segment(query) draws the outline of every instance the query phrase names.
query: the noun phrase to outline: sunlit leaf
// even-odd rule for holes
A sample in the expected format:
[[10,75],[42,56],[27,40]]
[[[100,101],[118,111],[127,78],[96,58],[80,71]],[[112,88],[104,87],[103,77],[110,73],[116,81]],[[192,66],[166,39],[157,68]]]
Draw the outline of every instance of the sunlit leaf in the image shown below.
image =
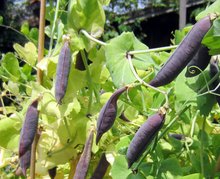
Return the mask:
[[[135,37],[133,33],[127,32],[126,33],[122,33],[120,36],[113,39],[106,45],[105,52],[107,67],[111,75],[113,81],[116,87],[118,88],[136,81],[136,79],[130,68],[129,63],[127,57],[127,52],[135,50],[146,50],[148,47],[142,43]],[[138,69],[147,70],[147,69],[150,65],[154,64],[154,62],[148,54],[138,54],[133,57],[132,60],[133,65]]]
[[207,15],[211,13],[220,13],[220,0],[216,0],[215,2],[208,7],[203,11],[199,13],[196,17],[196,20],[200,20],[201,19]]
[[117,156],[116,155],[115,160],[111,169],[111,176],[114,178],[126,179],[132,171],[129,169],[128,168],[127,162],[125,158],[125,156]]
[[19,80],[20,76],[20,74],[19,63],[17,59],[13,53],[10,52],[6,54],[3,58],[1,64],[2,69],[3,67],[3,73],[4,73],[3,75],[7,77],[11,80],[14,81],[14,82]]
[[22,46],[18,44],[14,44],[14,46],[13,46],[15,50],[18,54],[22,60],[23,60],[31,66],[33,67],[36,63],[37,59],[37,51],[36,47],[33,43],[29,42],[28,43],[27,42],[23,48]]
[[9,118],[2,118],[0,121],[0,146],[7,149],[17,150],[19,138],[20,134],[19,127],[21,124],[19,120],[15,117],[16,118],[13,117]]
[[77,31],[83,29],[87,31],[96,37],[100,37],[103,31],[105,20],[105,14],[101,4],[99,0],[72,0],[69,6],[69,11],[68,20],[70,27],[72,27]]

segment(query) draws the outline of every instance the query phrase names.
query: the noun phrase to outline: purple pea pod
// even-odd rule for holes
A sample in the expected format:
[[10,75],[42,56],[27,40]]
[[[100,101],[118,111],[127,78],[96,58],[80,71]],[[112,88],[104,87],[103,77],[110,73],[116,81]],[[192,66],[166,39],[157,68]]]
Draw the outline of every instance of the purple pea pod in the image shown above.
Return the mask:
[[211,27],[212,25],[212,21],[217,17],[213,17],[207,16],[197,22],[186,36],[181,42],[174,52],[168,60],[163,66],[157,74],[156,76],[149,84],[155,87],[163,86],[168,84],[174,80],[181,72],[184,69],[194,56],[198,50],[201,44],[202,39]]
[[103,153],[99,162],[91,178],[89,179],[103,179],[104,176],[109,166],[109,163],[106,159],[106,157],[104,153]]
[[55,91],[55,97],[58,104],[61,104],[62,102],[62,100],[65,95],[67,87],[69,74],[70,73],[71,59],[71,53],[68,40],[67,42],[66,40],[61,50],[58,61],[56,73]]
[[130,168],[134,162],[138,160],[139,158],[150,144],[154,137],[158,132],[160,130],[164,123],[165,117],[165,112],[161,112],[155,114],[149,117],[145,123],[139,128],[132,140],[128,148],[126,156],[128,163],[128,168]]
[[182,134],[173,133],[169,133],[168,136],[177,140],[181,140],[185,139],[185,136]]
[[37,108],[38,106],[38,100],[40,99],[37,99],[33,101],[28,108],[27,111],[23,126],[22,127],[20,135],[19,148],[19,158],[20,158],[29,150],[31,150],[31,146],[33,142],[35,135],[37,131],[38,121],[39,112]]
[[120,119],[126,122],[131,122],[125,115],[123,111],[119,117]]
[[31,155],[31,149],[30,149],[26,151],[27,152],[23,154],[20,158],[20,166],[22,170],[23,175],[26,176],[26,170],[30,167]]
[[114,123],[117,113],[117,101],[119,97],[123,92],[127,90],[128,87],[126,86],[115,91],[110,98],[102,108],[100,112],[99,117],[97,123],[97,130],[96,143],[97,145],[99,141],[103,134],[109,130],[112,126]]
[[88,138],[84,147],[83,153],[82,154],[76,167],[75,173],[73,178],[76,179],[85,179],[86,177],[89,166],[90,161],[91,157],[91,153],[93,141],[94,132],[93,129],[90,133],[89,137]]
[[56,175],[56,173],[57,167],[54,167],[50,169],[49,168],[48,173],[51,179],[54,179]]

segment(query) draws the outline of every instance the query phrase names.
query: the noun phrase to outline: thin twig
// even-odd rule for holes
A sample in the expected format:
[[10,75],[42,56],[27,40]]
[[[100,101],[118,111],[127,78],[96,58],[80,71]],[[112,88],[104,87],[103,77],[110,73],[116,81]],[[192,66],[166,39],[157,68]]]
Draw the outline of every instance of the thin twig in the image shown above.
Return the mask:
[[[45,18],[46,4],[46,0],[41,0],[40,11],[39,31],[38,46],[38,62],[39,62],[43,59],[44,55],[44,45],[45,37],[44,33],[45,27]],[[38,141],[40,136],[39,137],[37,133],[35,135],[34,142],[32,143],[31,152],[31,160],[30,171],[30,175],[31,179],[35,179],[35,167],[36,153],[36,149]],[[37,74],[37,80],[40,85],[42,84],[43,78],[43,73],[38,67]]]
[[[44,45],[45,37],[44,33],[45,27],[45,16],[46,4],[46,0],[41,0],[40,13],[39,31],[38,46],[38,63],[43,59],[44,55]],[[38,67],[37,74],[37,82],[38,80],[39,84],[42,84],[43,78],[43,74],[42,69],[41,71]]]
[[22,36],[23,36],[29,41],[34,42],[32,40],[25,35],[21,33],[21,32],[17,30],[12,27],[5,25],[1,24],[0,27],[5,27],[3,28],[9,29],[21,35]]
[[31,165],[30,170],[30,177],[31,179],[35,179],[35,167],[36,151],[36,147],[38,142],[41,135],[41,131],[42,133],[41,129],[37,129],[37,132],[36,132],[34,140],[32,144],[31,153],[31,162],[30,167]]
[[161,47],[149,49],[143,50],[139,50],[129,51],[128,54],[130,55],[141,54],[145,53],[156,52],[170,50],[174,49],[178,47],[178,45],[175,45],[171,46]]
[[199,113],[199,111],[198,109],[195,115],[192,120],[192,124],[190,132],[190,136],[192,139],[194,131],[195,127],[196,120]]
[[86,74],[88,82],[89,89],[88,87],[89,93],[89,102],[87,112],[87,114],[90,114],[92,105],[92,99],[93,93],[94,87],[93,89],[93,84],[90,71],[87,61],[86,55],[84,51],[82,51],[84,50],[80,51],[84,65],[86,69]]
[[201,167],[201,172],[203,177],[204,177],[204,173],[205,175],[204,170],[204,161],[203,157],[204,151],[204,134],[205,130],[206,118],[204,118],[203,121],[202,126],[201,141],[201,147],[200,145],[201,148],[200,153]]
[[54,18],[53,24],[51,32],[50,42],[49,47],[49,53],[48,51],[49,56],[51,56],[53,44],[53,41],[54,33],[57,21],[58,14],[59,10],[60,0],[57,0],[56,8]]
[[95,38],[86,31],[82,29],[82,30],[79,31],[89,39],[99,44],[104,46],[107,45],[106,43],[99,40]]

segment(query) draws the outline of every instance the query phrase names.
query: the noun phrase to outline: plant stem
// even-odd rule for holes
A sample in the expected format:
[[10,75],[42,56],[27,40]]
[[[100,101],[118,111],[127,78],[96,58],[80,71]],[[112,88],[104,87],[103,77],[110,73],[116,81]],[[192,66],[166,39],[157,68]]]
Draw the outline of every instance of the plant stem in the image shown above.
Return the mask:
[[88,107],[87,114],[90,114],[92,103],[93,86],[91,75],[89,67],[87,61],[86,56],[84,50],[80,51],[84,65],[86,69],[86,73],[88,82],[89,96],[89,102]]
[[220,72],[218,72],[214,77],[207,82],[207,85],[206,85],[201,89],[198,91],[198,94],[202,93],[204,89],[205,90],[207,87],[208,86],[216,80],[220,74]]
[[203,157],[204,149],[204,136],[205,128],[206,118],[204,118],[202,126],[201,139],[201,148],[200,153],[201,167],[201,171],[203,178],[204,176],[204,161]]
[[199,111],[198,109],[192,121],[192,124],[190,132],[190,136],[192,139],[193,135],[196,121]]
[[53,41],[54,33],[56,25],[58,14],[60,2],[60,0],[57,0],[56,8],[54,17],[53,24],[51,32],[50,42],[49,47],[49,53],[48,51],[49,56],[51,56],[53,44]]
[[178,45],[175,45],[171,46],[161,47],[149,49],[143,50],[139,50],[129,51],[128,54],[131,55],[140,54],[154,52],[164,51],[174,49],[178,47]]
[[[39,30],[38,47],[38,62],[39,62],[43,59],[44,55],[44,45],[45,37],[44,33],[45,27],[45,18],[46,4],[46,0],[41,0],[40,9],[40,13]],[[35,136],[33,144],[32,142],[31,153],[31,158],[30,171],[30,175],[31,179],[35,179],[35,167],[36,153],[36,149],[37,145],[40,135],[39,136],[36,132]],[[43,80],[43,73],[38,67],[37,74],[37,80],[40,85],[42,84]]]
[[36,132],[34,140],[32,144],[31,151],[31,157],[30,172],[30,177],[31,179],[35,179],[35,165],[36,151],[36,147],[40,137],[41,133],[41,129],[37,129],[37,132]]
[[66,128],[68,135],[70,141],[72,137],[71,138],[71,133],[68,126],[68,123],[65,116],[64,119],[64,124]]
[[86,31],[82,29],[82,30],[79,31],[89,39],[101,45],[105,46],[106,44],[106,43],[99,40],[95,38]]
[[23,36],[29,41],[34,42],[32,40],[25,35],[23,34],[19,31],[10,26],[5,25],[1,24],[0,27],[3,27],[7,29],[10,29],[15,32],[21,35],[22,36]]
[[[44,55],[44,45],[45,37],[44,33],[45,27],[45,14],[46,4],[46,0],[41,0],[40,11],[40,15],[39,30],[38,47],[38,63],[43,59]],[[37,81],[40,83],[38,84],[42,84],[43,78],[43,73],[38,67],[37,74]]]
[[68,179],[73,179],[75,172],[77,164],[80,158],[80,155],[77,155],[76,157],[71,160],[69,164],[70,166],[70,170],[69,174]]

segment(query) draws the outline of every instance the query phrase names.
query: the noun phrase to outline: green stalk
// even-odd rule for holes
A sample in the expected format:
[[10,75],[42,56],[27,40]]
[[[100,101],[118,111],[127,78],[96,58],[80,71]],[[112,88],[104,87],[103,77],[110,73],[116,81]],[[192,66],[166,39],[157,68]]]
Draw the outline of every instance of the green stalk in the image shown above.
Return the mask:
[[50,40],[49,49],[48,55],[51,56],[52,52],[53,42],[54,33],[57,21],[58,14],[60,2],[60,0],[57,0],[56,8],[54,17],[53,26],[52,27]]
[[82,29],[80,32],[85,36],[92,41],[96,42],[96,43],[104,46],[108,44],[97,39],[92,36],[86,31]]
[[204,136],[205,128],[206,118],[204,118],[202,126],[201,141],[200,157],[201,163],[201,171],[203,178],[204,176],[204,161],[203,157],[204,149]]
[[64,117],[64,124],[66,128],[68,135],[68,136],[70,140],[72,139],[71,134],[69,129],[68,124],[66,117]]
[[24,37],[29,41],[33,42],[34,43],[30,38],[23,34],[19,31],[10,26],[5,25],[1,24],[0,23],[0,27],[1,27],[12,30],[13,31],[19,34]]
[[146,113],[147,109],[146,111],[146,105],[144,96],[142,88],[140,86],[140,88],[141,94],[140,92],[142,102],[143,106],[142,104],[143,108],[143,112],[144,110]]
[[190,132],[190,136],[192,139],[194,131],[195,127],[196,120],[199,113],[199,111],[198,109],[192,121],[192,124]]
[[178,47],[178,45],[172,45],[174,46],[170,46],[155,48],[143,50],[139,50],[129,51],[128,54],[130,55],[141,54],[145,53],[156,52],[170,50],[174,49]]
[[[44,47],[45,37],[44,33],[45,29],[45,20],[46,4],[46,0],[41,0],[40,7],[40,12],[39,29],[38,46],[38,62],[39,62],[43,59],[44,55]],[[35,136],[34,140],[31,147],[30,172],[30,177],[31,179],[35,179],[35,170],[36,154],[36,150],[39,138],[40,138],[40,134],[36,133]],[[37,69],[37,80],[40,86],[42,84],[43,80],[43,72],[39,69]]]
[[82,50],[80,51],[82,58],[83,62],[86,69],[86,74],[88,82],[89,96],[89,102],[88,107],[87,114],[90,114],[92,105],[92,102],[93,98],[92,100],[93,94],[93,87],[91,75],[90,70],[88,65],[86,56],[84,50]]

